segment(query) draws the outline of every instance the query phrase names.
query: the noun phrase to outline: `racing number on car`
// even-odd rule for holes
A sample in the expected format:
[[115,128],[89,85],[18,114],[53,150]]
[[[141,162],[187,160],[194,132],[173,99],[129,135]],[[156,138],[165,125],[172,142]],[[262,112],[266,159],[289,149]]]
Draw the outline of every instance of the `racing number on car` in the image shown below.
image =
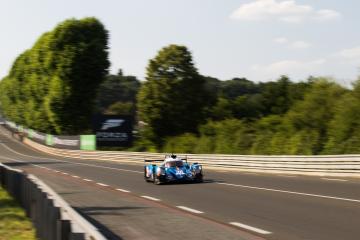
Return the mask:
[[177,170],[176,171],[176,175],[183,175],[184,174],[183,170],[179,169]]

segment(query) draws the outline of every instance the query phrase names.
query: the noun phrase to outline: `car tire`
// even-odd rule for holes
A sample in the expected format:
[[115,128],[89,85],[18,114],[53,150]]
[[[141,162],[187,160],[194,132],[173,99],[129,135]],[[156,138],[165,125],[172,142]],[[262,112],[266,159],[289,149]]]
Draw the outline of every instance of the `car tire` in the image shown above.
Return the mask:
[[203,181],[203,175],[204,174],[201,173],[197,174],[197,175],[195,179],[195,182],[200,183],[204,182]]
[[160,185],[161,183],[160,179],[156,176],[155,171],[152,176],[153,176],[152,179],[153,179],[153,183],[156,185]]

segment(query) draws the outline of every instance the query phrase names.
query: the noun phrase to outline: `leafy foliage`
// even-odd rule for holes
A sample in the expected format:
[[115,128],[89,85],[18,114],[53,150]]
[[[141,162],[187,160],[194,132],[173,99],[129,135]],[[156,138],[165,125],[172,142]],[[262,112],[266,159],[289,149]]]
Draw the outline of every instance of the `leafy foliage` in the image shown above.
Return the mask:
[[154,59],[150,60],[147,70],[146,82],[142,86],[138,95],[138,107],[140,119],[147,124],[147,132],[145,136],[154,142],[159,144],[164,137],[177,135],[186,132],[195,132],[199,123],[203,122],[205,118],[205,109],[209,104],[210,99],[205,88],[205,81],[203,77],[199,75],[193,63],[191,54],[185,46],[171,45],[160,50],[158,54]]
[[[193,135],[181,135],[168,140],[171,144],[173,151],[187,150],[189,152],[208,153],[243,154],[274,154],[278,155],[291,154],[307,155],[311,154],[360,152],[360,135],[358,118],[360,114],[360,89],[358,84],[352,92],[327,79],[320,78],[311,80],[311,82],[295,84],[281,78],[278,91],[275,82],[269,83],[270,88],[272,93],[279,98],[279,102],[274,101],[272,106],[279,106],[269,111],[273,114],[262,117],[255,117],[249,121],[248,117],[240,116],[232,118],[231,110],[237,103],[229,99],[220,98],[213,111],[216,115],[224,118],[225,120],[210,121],[206,124],[199,127],[199,133],[196,140]],[[264,86],[262,91],[249,96],[263,95],[262,101],[267,98],[269,88]],[[192,149],[182,147],[187,138],[191,143]],[[294,86],[300,86],[294,97],[290,94]],[[245,109],[247,105],[243,102],[238,104]],[[244,97],[239,95],[236,99]],[[167,145],[163,150],[168,150]],[[281,103],[286,100],[286,104]],[[265,115],[266,111],[261,113]],[[342,125],[339,129],[338,125]]]
[[76,134],[88,130],[93,111],[96,89],[103,80],[109,66],[107,46],[108,34],[101,23],[94,18],[86,18],[81,20],[69,19],[58,25],[53,31],[43,34],[31,49],[26,51],[16,59],[8,76],[1,81],[0,87],[1,95],[0,99],[2,112],[8,118],[20,124],[34,128],[41,131],[59,134]]
[[135,115],[136,96],[140,87],[141,83],[136,77],[132,76],[125,76],[120,69],[117,75],[108,75],[98,89],[98,94],[96,102],[97,110],[98,113],[114,114]]

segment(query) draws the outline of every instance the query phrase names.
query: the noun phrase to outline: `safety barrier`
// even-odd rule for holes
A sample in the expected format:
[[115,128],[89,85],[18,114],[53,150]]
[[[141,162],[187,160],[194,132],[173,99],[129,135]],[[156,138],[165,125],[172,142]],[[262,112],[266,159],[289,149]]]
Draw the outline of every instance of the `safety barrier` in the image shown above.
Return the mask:
[[[229,170],[275,173],[298,174],[306,175],[333,176],[360,177],[360,155],[331,155],[309,156],[267,156],[241,155],[197,154],[187,154],[186,157],[192,162],[197,162],[209,168],[223,168]],[[25,138],[23,142],[34,148],[47,153],[63,157],[67,157],[81,159],[111,161],[138,164],[144,164],[144,159],[163,159],[165,154],[159,153],[137,152],[113,151],[93,151],[73,150],[59,149],[46,146],[34,142],[29,139]],[[184,153],[179,156],[185,157]]]
[[105,240],[106,238],[92,225],[68,205],[63,199],[44,183],[35,176],[26,174],[20,170],[14,169],[0,163],[0,183],[20,204],[25,210],[27,215],[32,221],[36,229],[37,237],[44,240]]
[[7,120],[3,121],[0,120],[0,124],[5,126],[7,129],[13,133],[17,133],[16,137],[26,137],[32,139],[32,140],[41,144],[58,148],[65,149],[73,149],[92,150],[96,150],[96,135],[81,135],[61,136],[43,133],[36,131],[32,129],[26,128],[23,126]]
[[[209,168],[223,168],[228,170],[239,171],[277,173],[325,176],[360,177],[360,155],[325,155],[307,156],[293,155],[289,156],[283,155],[237,155],[215,154],[187,154],[186,156],[193,162],[197,162]],[[164,159],[164,153],[135,152],[117,151],[96,151],[78,150],[64,149],[51,147],[35,142],[28,138],[24,137],[23,142],[41,151],[58,156],[91,160],[99,160],[121,162],[135,164],[143,164],[145,159]],[[184,157],[186,154],[178,154]]]

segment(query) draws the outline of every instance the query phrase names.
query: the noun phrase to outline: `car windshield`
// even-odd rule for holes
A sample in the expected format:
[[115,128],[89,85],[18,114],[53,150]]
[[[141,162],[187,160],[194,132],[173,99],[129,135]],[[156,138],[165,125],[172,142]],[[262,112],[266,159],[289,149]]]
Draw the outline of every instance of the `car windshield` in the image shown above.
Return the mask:
[[170,162],[166,162],[165,166],[168,167],[182,167],[183,165],[183,161],[168,161]]

